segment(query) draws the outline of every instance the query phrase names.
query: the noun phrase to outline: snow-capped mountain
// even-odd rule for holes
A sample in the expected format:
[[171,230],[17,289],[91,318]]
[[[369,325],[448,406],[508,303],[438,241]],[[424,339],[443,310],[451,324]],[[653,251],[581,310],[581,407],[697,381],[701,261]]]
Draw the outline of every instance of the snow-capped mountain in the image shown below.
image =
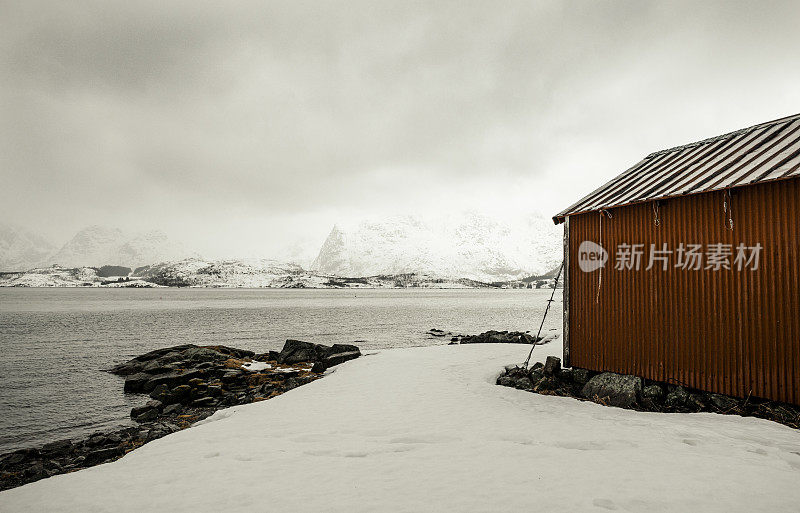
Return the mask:
[[45,265],[56,264],[68,267],[116,265],[134,268],[159,262],[184,258],[190,255],[180,245],[170,241],[166,235],[159,231],[153,231],[141,234],[129,235],[116,228],[95,225],[83,229],[55,253],[48,257],[44,263]]
[[15,271],[26,270],[36,266],[56,249],[54,245],[42,237],[28,230],[18,227],[0,224],[0,271]]
[[448,278],[467,278],[486,282],[505,281],[546,273],[558,265],[562,257],[561,230],[544,217],[531,216],[513,223],[500,221],[474,212],[470,212],[432,221],[413,216],[396,217],[381,221],[365,221],[353,227],[334,226],[310,269],[321,273],[352,277],[412,273],[423,273]]

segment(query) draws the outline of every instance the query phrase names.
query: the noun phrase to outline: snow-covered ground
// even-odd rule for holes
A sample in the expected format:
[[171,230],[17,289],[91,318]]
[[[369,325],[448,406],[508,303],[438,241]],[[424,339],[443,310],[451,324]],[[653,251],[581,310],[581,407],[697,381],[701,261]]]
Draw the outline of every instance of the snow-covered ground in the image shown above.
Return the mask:
[[[203,424],[149,443],[118,461],[0,493],[0,509],[3,513],[41,511],[99,512],[182,511],[414,511],[625,511],[660,512],[797,511],[800,495],[800,432],[765,420],[708,414],[656,414],[611,408],[567,398],[538,395],[492,384],[504,364],[525,360],[527,346],[490,344],[385,350],[342,365],[329,376],[270,400],[220,411]],[[556,342],[536,349],[537,359],[562,351]]]

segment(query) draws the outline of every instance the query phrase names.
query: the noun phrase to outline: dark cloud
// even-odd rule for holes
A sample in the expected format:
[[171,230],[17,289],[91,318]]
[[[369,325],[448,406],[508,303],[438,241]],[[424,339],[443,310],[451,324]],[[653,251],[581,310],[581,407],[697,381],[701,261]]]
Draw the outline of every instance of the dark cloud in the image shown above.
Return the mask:
[[210,230],[263,223],[265,232],[296,222],[294,231],[327,229],[331,216],[431,206],[432,196],[471,206],[512,197],[520,208],[536,205],[548,215],[653,150],[799,111],[796,25],[800,10],[795,2],[636,2],[623,2],[107,2],[24,2],[0,4],[0,164],[2,216],[58,235],[102,218],[107,224],[165,226],[202,240]]

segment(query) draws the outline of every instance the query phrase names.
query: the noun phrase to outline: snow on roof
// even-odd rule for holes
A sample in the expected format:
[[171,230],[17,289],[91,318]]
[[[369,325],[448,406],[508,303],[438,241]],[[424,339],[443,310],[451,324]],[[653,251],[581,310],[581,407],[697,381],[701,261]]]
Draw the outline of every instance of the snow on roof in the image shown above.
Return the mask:
[[711,138],[649,154],[641,161],[552,218],[556,224],[562,222],[567,215],[600,210],[641,202],[690,194],[724,189],[768,181],[800,176],[800,113]]
[[[267,401],[220,410],[202,424],[149,443],[114,462],[54,477],[0,493],[0,511],[7,513],[41,511],[186,512],[213,511],[372,512],[591,511],[622,510],[662,512],[796,511],[800,500],[799,431],[761,419],[711,414],[660,414],[612,408],[570,398],[540,395],[493,384],[505,365],[524,360],[529,347],[515,344],[477,344],[387,350],[340,366],[332,374]],[[561,354],[562,346],[556,342],[535,348],[535,359]]]

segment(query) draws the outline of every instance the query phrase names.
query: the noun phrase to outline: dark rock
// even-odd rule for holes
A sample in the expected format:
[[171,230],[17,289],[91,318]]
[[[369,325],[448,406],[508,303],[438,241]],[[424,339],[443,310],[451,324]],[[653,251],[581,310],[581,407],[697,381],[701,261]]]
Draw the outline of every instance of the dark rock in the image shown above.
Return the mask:
[[146,405],[138,407],[134,407],[131,411],[130,415],[132,419],[140,423],[155,420],[158,416],[159,412],[158,408],[149,403],[157,403],[160,405],[161,403],[157,401],[149,401]]
[[135,415],[131,416],[133,420],[140,423],[153,421],[157,419],[159,415],[159,411],[154,409],[150,409]]
[[280,353],[276,351],[269,351],[268,354],[267,360],[272,361],[277,361],[280,356]]
[[[234,355],[229,351],[227,355],[221,352],[207,347],[194,347],[182,351],[182,359],[188,360],[192,362],[220,362],[226,360],[232,356],[237,356],[241,358],[245,356]],[[248,353],[253,354],[252,352],[246,352]]]
[[153,377],[149,374],[143,373],[136,373],[128,376],[125,381],[124,386],[124,392],[129,393],[135,393],[144,391],[144,385]]
[[579,385],[583,385],[587,384],[591,377],[590,373],[587,369],[575,368],[573,370],[573,382]]
[[329,355],[331,348],[327,346],[297,340],[289,339],[286,342],[278,357],[277,362],[283,364],[290,364],[304,362],[320,361]]
[[665,404],[670,407],[680,407],[685,405],[689,397],[688,392],[681,386],[675,386],[666,396]]
[[154,360],[149,362],[142,366],[141,372],[149,374],[157,374],[169,372],[174,370],[176,368],[160,360]]
[[238,359],[252,358],[255,356],[255,352],[248,350],[239,349],[221,345],[214,346],[206,346],[202,349],[210,349],[225,355],[226,359],[230,357]]
[[[182,351],[196,346],[189,344],[185,345],[177,346],[155,350],[139,356],[128,361],[117,365],[110,370],[112,373],[125,376],[141,372],[146,362],[162,358],[171,353],[179,354]],[[168,357],[165,361],[171,360]]]
[[348,352],[360,351],[359,347],[355,345],[349,344],[333,344],[330,348],[329,354],[341,353]]
[[194,407],[208,407],[217,405],[217,400],[212,397],[201,397],[195,400],[190,404]]
[[651,384],[644,387],[642,393],[642,397],[648,399],[652,400],[657,401],[661,400],[664,396],[664,390],[660,385],[656,384]]
[[559,379],[564,382],[569,383],[573,382],[573,370],[570,368],[562,368],[559,374]]
[[537,370],[532,370],[529,374],[529,378],[535,385],[542,381],[545,377],[543,373],[542,374],[541,369]]
[[160,384],[164,384],[171,388],[187,383],[190,379],[203,377],[205,374],[204,370],[193,369],[186,371],[175,371],[154,376],[142,385],[142,391],[149,392],[154,389]]
[[39,455],[39,451],[34,449],[22,449],[3,456],[3,458],[0,462],[0,466],[5,467],[15,466]]
[[90,466],[105,462],[115,458],[124,454],[124,450],[119,447],[112,447],[100,449],[87,453],[84,460],[83,465]]
[[176,404],[171,404],[166,406],[163,410],[162,413],[165,415],[174,415],[172,414],[179,415],[183,408],[181,404],[175,403]]
[[540,362],[536,362],[531,368],[531,371],[540,371],[544,368],[544,364]]
[[223,392],[221,385],[209,385],[206,389],[207,395],[213,397],[219,397]]
[[167,397],[165,403],[169,404],[178,403],[182,403],[188,401],[190,397],[191,393],[191,387],[187,385],[180,385],[172,389]]
[[168,398],[170,394],[170,390],[167,385],[162,383],[153,389],[150,393],[150,397],[161,402],[166,403],[168,402],[167,398]]
[[532,380],[527,376],[522,376],[514,380],[514,387],[518,389],[525,390],[533,390],[534,386]]
[[544,365],[543,372],[544,375],[549,377],[554,376],[558,377],[561,370],[561,362],[560,358],[553,356],[548,356]]
[[707,402],[716,409],[720,411],[726,411],[730,410],[734,408],[738,405],[739,401],[729,396],[725,395],[711,393],[706,396]]
[[46,457],[51,457],[66,454],[72,449],[73,445],[72,441],[68,439],[49,443],[44,445],[41,450],[41,454]]
[[238,369],[227,369],[219,379],[224,383],[231,383],[236,381],[245,375],[246,371]]
[[[98,446],[107,444],[108,442],[107,436],[103,433],[96,433],[89,437],[86,441],[86,445],[91,446]],[[142,408],[150,409],[146,407],[142,407]],[[133,409],[131,414],[133,416]]]
[[311,369],[311,372],[319,374],[321,374],[325,372],[326,368],[325,364],[322,362],[315,362]]
[[637,404],[642,392],[642,383],[641,378],[629,375],[623,375],[609,372],[605,372],[591,378],[582,389],[581,394],[586,398],[601,402],[608,405],[626,408],[630,408]]
[[560,388],[561,384],[559,380],[556,376],[546,376],[542,375],[542,378],[537,381],[535,385],[535,390],[544,390],[551,391]]
[[32,481],[44,478],[49,477],[49,475],[46,471],[42,462],[36,462],[30,466],[23,471],[23,476],[28,480]]
[[706,409],[706,405],[701,394],[697,393],[690,393],[686,401],[686,405],[690,410],[695,411],[702,411]]
[[480,334],[461,337],[461,344],[488,343],[505,343],[528,344],[534,343],[540,340],[526,333],[519,332],[497,331],[491,330]]
[[340,364],[350,360],[355,359],[361,356],[359,349],[355,351],[341,352],[329,355],[322,360],[326,368],[329,368]]
[[193,378],[188,381],[187,384],[192,387],[196,388],[199,386],[203,385],[207,385],[207,383],[201,378]]
[[498,385],[512,387],[515,385],[515,379],[511,377],[506,375],[501,375],[503,376],[498,377],[497,382]]

